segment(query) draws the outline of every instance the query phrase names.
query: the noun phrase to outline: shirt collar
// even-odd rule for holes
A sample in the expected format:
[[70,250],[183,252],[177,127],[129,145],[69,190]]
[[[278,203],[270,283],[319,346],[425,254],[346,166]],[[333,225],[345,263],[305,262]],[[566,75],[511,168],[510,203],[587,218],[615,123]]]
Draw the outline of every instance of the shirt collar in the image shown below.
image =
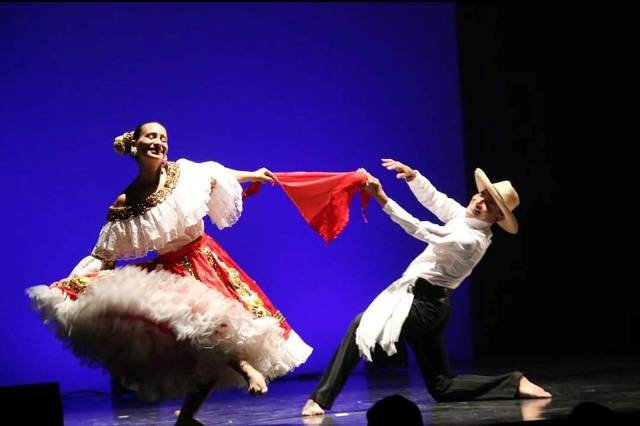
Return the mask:
[[469,217],[465,217],[464,222],[470,227],[474,229],[477,229],[485,231],[489,231],[493,223],[484,221],[479,219]]

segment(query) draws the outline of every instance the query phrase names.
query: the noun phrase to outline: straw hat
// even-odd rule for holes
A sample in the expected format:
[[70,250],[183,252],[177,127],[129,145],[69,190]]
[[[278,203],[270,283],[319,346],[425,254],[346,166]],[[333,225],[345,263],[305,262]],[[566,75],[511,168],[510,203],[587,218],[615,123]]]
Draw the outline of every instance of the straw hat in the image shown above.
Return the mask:
[[504,216],[503,220],[497,222],[499,226],[509,233],[514,234],[518,233],[518,224],[516,219],[512,212],[519,204],[519,196],[508,180],[492,183],[484,172],[480,168],[476,168],[474,173],[476,185],[479,193],[486,189],[491,195],[500,209]]

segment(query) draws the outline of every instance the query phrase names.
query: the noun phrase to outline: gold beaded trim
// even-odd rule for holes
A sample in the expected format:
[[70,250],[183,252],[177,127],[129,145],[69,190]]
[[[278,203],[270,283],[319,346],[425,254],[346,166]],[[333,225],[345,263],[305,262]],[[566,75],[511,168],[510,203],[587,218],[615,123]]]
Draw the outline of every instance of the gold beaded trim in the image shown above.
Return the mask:
[[278,310],[275,314],[274,317],[277,321],[278,320],[279,325],[283,325],[282,324],[285,320],[285,318],[282,313]]
[[107,217],[107,220],[111,222],[121,220],[125,220],[145,213],[145,212],[161,203],[172,193],[176,186],[180,175],[179,165],[174,162],[167,162],[167,178],[163,187],[146,198],[143,202],[130,206],[114,207],[110,207]]
[[67,289],[79,294],[83,293],[92,281],[92,278],[81,276],[73,276],[73,277],[63,280],[53,284],[52,287],[58,287],[63,289]]
[[187,256],[185,256],[178,261],[178,263],[187,269],[188,273],[193,277],[197,279],[199,279],[190,260]]
[[213,256],[213,252],[207,247],[202,247],[201,249],[200,247],[200,252],[204,254],[210,267],[211,267],[219,278],[223,279],[223,276],[216,261]]
[[[224,263],[213,251],[206,247],[199,249],[205,255],[210,266],[219,274],[218,267],[224,268],[229,278],[230,283],[241,301],[250,312],[257,318],[264,317],[270,317],[271,313],[265,308],[264,303],[258,294],[251,289],[247,283],[242,280],[238,271],[234,268]],[[280,313],[280,317],[276,317],[280,324],[285,320]]]
[[54,283],[50,285],[50,288],[59,288],[63,290],[71,291],[77,295],[84,293],[91,283],[98,278],[106,275],[112,272],[108,271],[104,271],[100,270],[102,271],[81,276],[75,275],[68,278],[63,279]]

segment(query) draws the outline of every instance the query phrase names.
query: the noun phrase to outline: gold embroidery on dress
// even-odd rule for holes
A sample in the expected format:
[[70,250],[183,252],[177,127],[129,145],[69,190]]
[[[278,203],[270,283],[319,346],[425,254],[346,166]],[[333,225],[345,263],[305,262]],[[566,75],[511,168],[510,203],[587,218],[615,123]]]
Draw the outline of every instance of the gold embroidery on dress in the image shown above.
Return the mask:
[[107,220],[111,222],[121,220],[125,220],[142,214],[161,203],[172,193],[176,186],[180,175],[179,165],[174,162],[167,162],[167,178],[163,187],[149,196],[143,202],[130,206],[114,207],[110,207],[107,216]]
[[[226,272],[229,278],[230,284],[232,285],[241,301],[255,317],[268,317],[273,315],[264,307],[264,303],[258,294],[251,289],[240,277],[239,271],[225,264],[213,251],[206,247],[199,249],[206,257],[209,264],[220,277],[219,267],[222,267]],[[285,320],[280,313],[281,321],[277,312],[275,318],[281,323]]]
[[102,271],[88,275],[75,275],[71,277],[60,280],[50,285],[50,288],[59,288],[65,290],[69,290],[74,292],[78,295],[84,293],[91,283],[96,279],[103,276],[107,275],[111,273],[111,271]]
[[81,276],[73,276],[73,277],[56,282],[50,287],[56,287],[70,290],[78,294],[80,294],[84,292],[92,280],[92,279],[87,277]]
[[283,315],[280,311],[277,311],[274,316],[275,319],[278,320],[279,325],[281,325],[284,321],[285,323],[285,318]]
[[181,258],[178,262],[178,263],[187,269],[188,273],[193,277],[197,279],[198,279],[192,264],[188,257],[187,258],[186,256]]
[[218,276],[218,277],[222,279],[222,275],[219,269],[219,267],[215,260],[214,260],[212,252],[209,248],[205,247],[201,247],[203,248],[200,248],[200,252],[204,254],[209,265],[214,271]]

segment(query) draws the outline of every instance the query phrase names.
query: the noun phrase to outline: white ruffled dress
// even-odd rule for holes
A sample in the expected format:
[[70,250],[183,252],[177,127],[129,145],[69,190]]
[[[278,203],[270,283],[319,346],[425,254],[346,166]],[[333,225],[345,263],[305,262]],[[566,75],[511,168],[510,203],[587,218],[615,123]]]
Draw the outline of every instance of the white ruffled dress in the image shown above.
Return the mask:
[[[26,290],[34,307],[74,353],[87,365],[103,367],[126,386],[137,391],[141,399],[154,400],[181,395],[201,384],[215,382],[215,389],[246,386],[244,379],[229,366],[229,360],[245,359],[268,379],[279,377],[306,361],[312,350],[291,328],[258,287],[204,231],[203,217],[207,215],[221,229],[234,225],[242,212],[242,188],[234,177],[220,164],[213,162],[196,163],[183,159],[169,164],[167,183],[140,205],[111,209],[92,253],[76,266],[69,277],[53,284],[30,287]],[[109,269],[116,259],[140,258],[152,251],[160,254],[157,261]]]

